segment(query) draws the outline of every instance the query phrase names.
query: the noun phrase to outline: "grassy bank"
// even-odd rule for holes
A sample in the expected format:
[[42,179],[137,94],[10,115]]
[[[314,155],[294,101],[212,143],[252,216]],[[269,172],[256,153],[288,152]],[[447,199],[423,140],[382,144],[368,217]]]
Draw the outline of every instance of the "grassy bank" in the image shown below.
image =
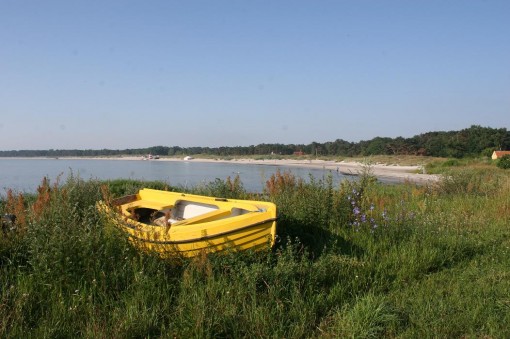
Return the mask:
[[[380,185],[367,173],[356,182],[345,182],[335,188],[329,180],[304,183],[288,172],[278,173],[268,181],[263,199],[274,201],[279,209],[279,242],[273,251],[201,257],[182,261],[164,261],[155,256],[134,250],[125,238],[99,217],[94,205],[105,194],[116,196],[132,193],[142,187],[166,189],[163,184],[131,181],[85,181],[72,176],[64,183],[43,183],[36,195],[29,196],[10,191],[0,206],[0,212],[17,214],[16,226],[6,225],[0,234],[0,337],[102,337],[125,338],[149,337],[210,338],[233,337],[360,337],[510,337],[510,179],[508,173],[493,168],[489,171],[471,170],[452,171],[436,186]],[[252,198],[239,181],[227,179],[194,188],[192,193],[241,198]]]

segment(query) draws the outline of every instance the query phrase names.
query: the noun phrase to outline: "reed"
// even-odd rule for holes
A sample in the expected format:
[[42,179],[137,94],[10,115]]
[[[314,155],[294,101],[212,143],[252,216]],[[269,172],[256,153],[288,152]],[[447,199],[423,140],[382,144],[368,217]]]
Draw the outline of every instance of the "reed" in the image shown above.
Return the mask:
[[[36,195],[10,191],[0,203],[0,212],[18,215],[16,227],[3,227],[0,236],[0,337],[12,338],[25,337],[198,337],[202,338],[235,337],[351,337],[360,338],[399,337],[510,337],[510,176],[495,168],[491,171],[463,168],[451,172],[436,186],[380,185],[367,170],[359,180],[333,185],[330,177],[301,181],[288,172],[278,172],[268,180],[265,191],[256,197],[276,202],[280,213],[278,242],[274,249],[259,253],[245,252],[203,256],[182,260],[163,260],[152,254],[139,252],[95,210],[95,203],[100,199],[134,193],[142,187],[177,190],[162,183],[125,180],[108,181],[84,180],[71,174],[65,182],[43,180]],[[189,192],[236,198],[251,198],[238,178],[228,178],[193,188]]]

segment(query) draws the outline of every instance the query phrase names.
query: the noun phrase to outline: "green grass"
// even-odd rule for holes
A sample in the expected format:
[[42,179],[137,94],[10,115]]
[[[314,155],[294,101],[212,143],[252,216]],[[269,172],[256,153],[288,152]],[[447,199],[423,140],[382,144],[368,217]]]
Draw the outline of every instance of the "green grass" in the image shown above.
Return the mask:
[[16,213],[19,217],[16,229],[0,231],[0,337],[110,337],[114,338],[175,337],[183,338],[262,337],[286,338],[475,337],[510,338],[510,176],[494,167],[481,169],[476,167],[453,170],[436,186],[380,185],[367,173],[355,182],[345,181],[336,188],[331,179],[303,181],[286,172],[277,172],[268,182],[264,193],[256,196],[246,192],[238,178],[219,180],[193,188],[189,192],[235,198],[254,198],[274,201],[279,208],[278,242],[273,250],[261,253],[232,253],[206,256],[175,262],[135,250],[123,236],[96,212],[95,204],[105,194],[115,197],[136,192],[139,188],[176,189],[162,183],[122,180],[103,182],[70,176],[65,183],[43,182],[37,194],[30,196],[11,191],[0,203],[0,213]]

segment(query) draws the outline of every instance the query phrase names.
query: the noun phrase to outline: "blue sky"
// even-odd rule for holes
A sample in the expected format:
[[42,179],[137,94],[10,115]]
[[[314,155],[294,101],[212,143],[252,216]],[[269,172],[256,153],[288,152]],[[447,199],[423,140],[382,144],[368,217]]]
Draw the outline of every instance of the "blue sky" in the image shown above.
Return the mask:
[[156,146],[245,146],[263,143],[306,144],[340,139],[356,141],[382,137],[409,137],[430,131],[464,129],[474,124],[497,128],[510,128],[510,1],[433,1],[338,0],[334,1],[246,1],[171,1],[47,1],[0,0],[0,150],[35,149],[118,149]]

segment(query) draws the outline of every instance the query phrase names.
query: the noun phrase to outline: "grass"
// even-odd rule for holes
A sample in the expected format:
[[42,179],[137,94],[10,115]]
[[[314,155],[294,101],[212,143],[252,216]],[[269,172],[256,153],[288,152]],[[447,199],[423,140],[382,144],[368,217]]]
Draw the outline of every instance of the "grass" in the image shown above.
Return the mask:
[[366,172],[358,181],[345,181],[335,188],[331,179],[303,181],[288,172],[278,172],[268,180],[264,194],[255,196],[245,191],[238,178],[219,180],[193,188],[189,192],[235,198],[254,198],[274,201],[280,210],[278,242],[273,251],[202,256],[178,262],[161,260],[153,254],[137,252],[120,233],[99,216],[94,206],[105,194],[116,196],[134,193],[140,188],[174,189],[161,183],[124,180],[102,182],[93,180],[85,181],[72,175],[63,183],[44,180],[35,196],[10,191],[0,203],[0,213],[15,213],[18,217],[15,230],[5,226],[0,233],[0,337],[110,337],[114,338],[177,337],[221,338],[226,337],[325,337],[379,338],[384,337],[510,337],[510,178],[507,172],[494,168],[450,168],[444,179],[435,186],[381,185]]

